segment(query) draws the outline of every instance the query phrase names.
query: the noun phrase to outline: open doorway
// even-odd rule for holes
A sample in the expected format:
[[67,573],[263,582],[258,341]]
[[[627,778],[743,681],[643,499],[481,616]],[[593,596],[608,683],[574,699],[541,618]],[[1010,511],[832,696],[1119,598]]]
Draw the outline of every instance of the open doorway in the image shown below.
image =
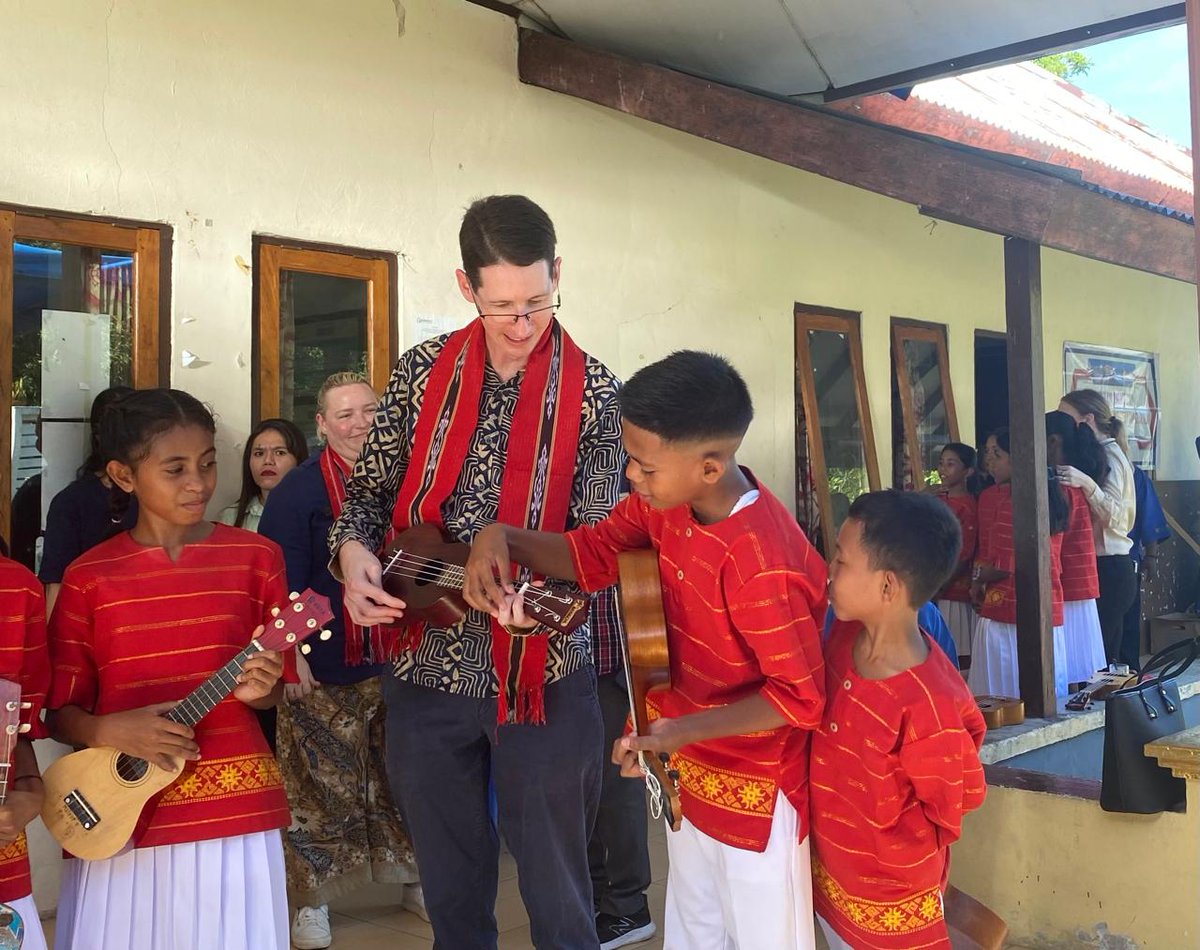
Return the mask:
[[989,432],[1008,424],[1008,381],[1007,340],[1003,334],[987,331],[977,330],[975,337],[975,428],[977,445],[982,446]]

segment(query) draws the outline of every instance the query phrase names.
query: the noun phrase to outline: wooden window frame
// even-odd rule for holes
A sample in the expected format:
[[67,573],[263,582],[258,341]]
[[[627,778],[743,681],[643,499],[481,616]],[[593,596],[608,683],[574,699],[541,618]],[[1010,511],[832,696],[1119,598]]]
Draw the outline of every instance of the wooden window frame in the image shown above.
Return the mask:
[[399,352],[397,255],[390,252],[301,241],[269,235],[254,235],[252,239],[253,257],[253,299],[252,388],[253,422],[278,416],[280,409],[279,325],[280,272],[284,270],[358,279],[367,281],[367,374],[372,387],[380,394],[385,389]]
[[[861,333],[861,316],[858,312],[796,303],[794,309],[794,327],[797,388],[800,394],[808,433],[808,451],[817,490],[823,537],[826,555],[830,556],[836,546],[828,479],[808,334],[812,329],[846,334],[849,341],[851,366],[855,382],[856,406],[863,438],[863,454],[870,491],[879,490],[880,480],[873,429],[865,380]],[[799,496],[801,480],[797,477],[797,511],[801,510],[802,500]]]
[[[14,266],[13,243],[20,240],[41,240],[129,253],[133,259],[134,305],[132,327],[132,384],[136,389],[160,386],[170,377],[170,277],[172,229],[166,224],[70,213],[56,210],[0,204],[0,458],[7,459],[11,456],[11,446],[12,374]],[[7,464],[0,466],[0,535],[9,538],[11,511],[11,473]]]
[[[948,355],[947,329],[945,325],[903,318],[892,317],[892,355],[893,371],[900,397],[905,437],[909,450],[909,461],[914,488],[919,491],[925,484],[923,461],[919,456],[917,437],[917,421],[914,414],[913,393],[906,373],[900,372],[905,365],[904,342],[909,341],[932,343],[937,349],[939,372],[942,378],[943,401],[946,407],[948,429],[951,441],[960,441]],[[893,446],[893,452],[902,451],[902,447]]]

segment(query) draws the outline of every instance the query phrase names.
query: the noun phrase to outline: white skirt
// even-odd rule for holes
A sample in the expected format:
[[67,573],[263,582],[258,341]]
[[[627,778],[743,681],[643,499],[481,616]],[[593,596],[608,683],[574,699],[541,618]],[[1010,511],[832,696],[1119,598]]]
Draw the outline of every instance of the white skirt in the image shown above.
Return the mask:
[[[1013,697],[1020,697],[1016,625],[980,617],[976,627],[972,648],[972,662],[968,675],[967,684],[975,696],[987,695]],[[1068,696],[1068,688],[1064,631],[1062,626],[1053,628],[1053,645],[1055,669],[1055,692],[1058,697]]]
[[280,831],[274,830],[239,836],[124,851],[109,859],[97,861],[65,860],[55,934],[55,950],[289,950],[290,944],[284,856]]
[[1097,672],[1106,668],[1107,663],[1099,617],[1095,599],[1064,603],[1064,624],[1067,674],[1069,683],[1090,682]]
[[938,600],[937,605],[950,631],[960,657],[972,655],[972,640],[978,616],[969,602],[946,600]]

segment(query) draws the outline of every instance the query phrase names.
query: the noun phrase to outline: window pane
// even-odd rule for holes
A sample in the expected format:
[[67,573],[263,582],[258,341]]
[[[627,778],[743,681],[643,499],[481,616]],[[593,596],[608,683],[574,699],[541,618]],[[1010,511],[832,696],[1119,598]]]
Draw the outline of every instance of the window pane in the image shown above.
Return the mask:
[[50,499],[74,478],[88,451],[89,439],[87,420],[93,398],[108,386],[132,383],[132,326],[134,313],[133,260],[126,252],[41,241],[15,241],[13,247],[14,273],[12,375],[12,536],[14,556],[31,567],[35,566],[34,548]]
[[903,344],[906,379],[910,389],[915,420],[918,457],[925,475],[925,484],[935,484],[938,480],[937,470],[939,449],[951,440],[937,345],[929,341],[906,339]]
[[851,360],[850,339],[846,333],[823,330],[809,330],[809,343],[832,516],[832,533],[836,533],[844,522],[850,505],[857,497],[870,489],[865,459],[862,428],[857,405],[856,384]]
[[351,371],[365,374],[367,370],[367,328],[369,283],[361,279],[282,270],[280,274],[280,416],[295,421],[312,444],[316,438],[315,414],[317,392],[325,379],[333,373]]

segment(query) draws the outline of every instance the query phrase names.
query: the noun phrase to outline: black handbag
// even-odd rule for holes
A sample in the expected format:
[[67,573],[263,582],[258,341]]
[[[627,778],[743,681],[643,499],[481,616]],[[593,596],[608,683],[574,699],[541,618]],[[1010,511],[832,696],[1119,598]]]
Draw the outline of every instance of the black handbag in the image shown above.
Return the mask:
[[1183,810],[1186,796],[1185,783],[1143,751],[1147,743],[1187,728],[1176,679],[1196,660],[1200,643],[1193,639],[1177,643],[1155,654],[1146,664],[1138,683],[1109,694],[1106,703],[1102,782],[1100,805],[1106,811],[1146,814]]

